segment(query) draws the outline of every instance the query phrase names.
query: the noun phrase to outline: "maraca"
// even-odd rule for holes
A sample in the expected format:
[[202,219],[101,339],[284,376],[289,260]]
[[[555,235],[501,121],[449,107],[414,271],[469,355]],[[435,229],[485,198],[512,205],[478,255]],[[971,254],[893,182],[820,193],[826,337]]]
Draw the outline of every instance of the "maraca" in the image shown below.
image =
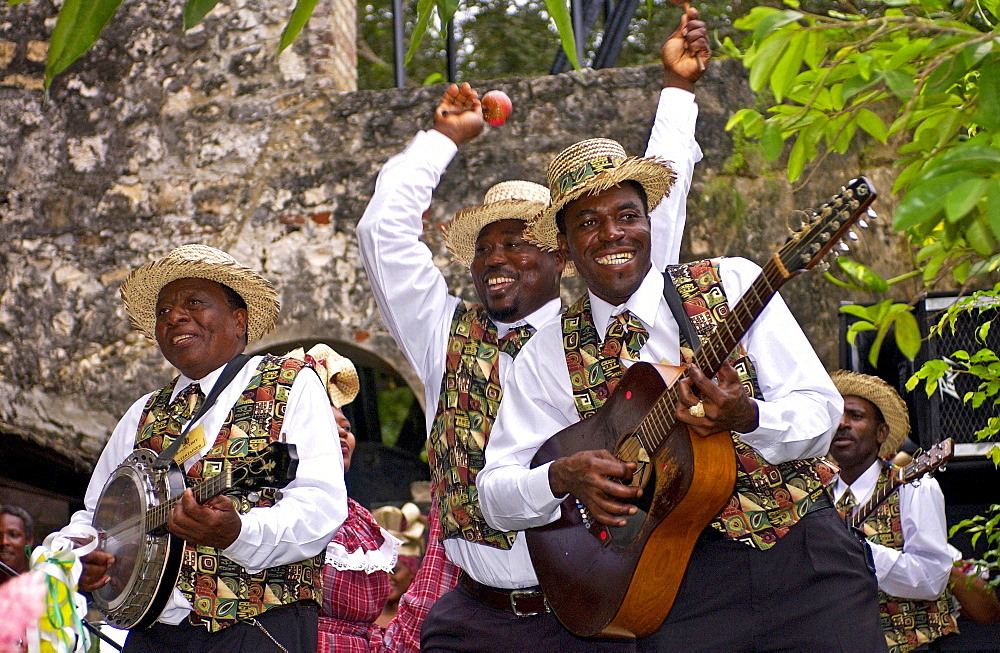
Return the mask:
[[497,90],[491,90],[484,95],[481,101],[483,110],[483,115],[486,122],[492,126],[498,126],[504,124],[511,113],[512,109],[512,103],[509,97],[503,91]]

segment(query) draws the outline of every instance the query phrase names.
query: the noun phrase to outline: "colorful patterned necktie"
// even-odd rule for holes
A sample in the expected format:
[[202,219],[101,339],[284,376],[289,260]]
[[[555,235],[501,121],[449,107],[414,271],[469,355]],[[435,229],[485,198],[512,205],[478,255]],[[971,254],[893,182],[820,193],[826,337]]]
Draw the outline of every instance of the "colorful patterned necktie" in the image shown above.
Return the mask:
[[165,432],[174,439],[182,432],[186,424],[197,412],[205,398],[198,383],[192,383],[178,394],[167,408],[170,418]]
[[842,518],[847,518],[853,510],[858,504],[854,495],[850,488],[848,488],[835,505]]
[[533,334],[535,330],[529,325],[526,324],[521,326],[516,327],[499,339],[499,346],[501,351],[515,358],[523,346]]
[[639,352],[648,339],[648,332],[639,320],[630,311],[626,310],[617,316],[608,327],[601,351],[604,356],[633,361],[639,360]]

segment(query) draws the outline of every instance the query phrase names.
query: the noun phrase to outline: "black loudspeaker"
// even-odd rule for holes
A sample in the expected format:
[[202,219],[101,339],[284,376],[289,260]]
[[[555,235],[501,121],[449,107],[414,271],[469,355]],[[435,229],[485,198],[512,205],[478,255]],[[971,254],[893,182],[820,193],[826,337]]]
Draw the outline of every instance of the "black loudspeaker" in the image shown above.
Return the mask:
[[934,336],[930,335],[931,327],[937,324],[944,312],[959,300],[956,295],[933,295],[921,300],[915,307],[914,314],[920,327],[923,344],[915,360],[911,362],[898,351],[892,332],[885,340],[876,365],[872,366],[868,360],[868,354],[875,337],[875,331],[860,332],[852,347],[846,340],[847,329],[858,319],[845,313],[840,313],[840,366],[845,369],[878,376],[896,388],[907,402],[911,419],[911,439],[924,450],[945,438],[952,437],[956,444],[956,458],[981,457],[1000,439],[994,438],[989,441],[977,441],[975,433],[986,425],[989,418],[1000,416],[1000,409],[989,400],[976,410],[962,400],[965,395],[979,386],[979,379],[956,369],[942,379],[936,392],[928,398],[921,383],[909,394],[905,388],[906,381],[926,360],[937,359],[948,360],[955,351],[964,350],[972,354],[984,347],[1000,352],[1000,321],[991,328],[985,343],[977,340],[976,334],[982,323],[1000,317],[1000,301],[987,305],[982,313],[963,313],[957,321],[954,333],[948,328]]

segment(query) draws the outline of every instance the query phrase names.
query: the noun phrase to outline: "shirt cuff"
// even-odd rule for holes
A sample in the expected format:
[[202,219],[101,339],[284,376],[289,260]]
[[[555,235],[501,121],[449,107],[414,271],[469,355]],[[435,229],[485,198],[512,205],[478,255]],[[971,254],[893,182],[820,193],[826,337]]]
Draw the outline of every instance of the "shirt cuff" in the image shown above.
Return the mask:
[[782,457],[782,450],[783,440],[788,426],[784,421],[780,410],[774,411],[769,410],[773,405],[752,398],[758,408],[758,427],[749,433],[737,433],[741,441],[755,450],[767,461],[772,464],[777,464],[784,461]]
[[418,148],[421,156],[427,163],[439,171],[445,170],[458,151],[457,145],[447,136],[436,130],[432,129],[425,131],[418,132],[407,149]]
[[565,497],[554,497],[549,482],[549,468],[552,463],[548,463],[529,471],[524,486],[525,495],[529,505],[537,515],[550,517],[550,521],[558,516],[558,509]]
[[251,573],[259,573],[263,569],[251,569],[244,563],[250,559],[260,546],[262,538],[262,530],[260,524],[246,515],[241,515],[241,531],[236,540],[222,552],[226,557],[247,569]]

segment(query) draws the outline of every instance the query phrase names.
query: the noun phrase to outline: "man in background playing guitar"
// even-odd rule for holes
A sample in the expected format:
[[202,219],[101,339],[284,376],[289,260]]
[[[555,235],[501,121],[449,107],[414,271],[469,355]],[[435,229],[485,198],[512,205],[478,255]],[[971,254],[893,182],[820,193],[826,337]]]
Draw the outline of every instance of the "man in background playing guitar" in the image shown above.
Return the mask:
[[[926,476],[917,483],[903,484],[861,525],[872,550],[878,580],[881,620],[890,652],[904,652],[958,630],[947,587],[953,559],[948,547],[944,496],[936,479]],[[865,505],[876,490],[887,484],[893,471],[900,469],[887,463],[898,451],[910,429],[906,404],[893,387],[878,377],[840,370],[830,375],[844,399],[844,414],[831,443],[830,454],[840,466],[840,474],[832,493],[838,509],[847,516],[857,507]]]
[[[451,295],[430,251],[419,239],[423,226],[421,219],[442,174],[459,147],[479,135],[484,125],[476,93],[467,84],[448,88],[434,116],[434,129],[418,134],[404,152],[391,159],[381,171],[372,199],[358,227],[359,246],[383,320],[425,386],[427,411],[431,476],[441,509],[440,520],[447,557],[465,571],[459,587],[438,600],[424,624],[422,644],[425,649],[503,650],[538,644],[549,649],[577,649],[584,645],[557,622],[541,596],[522,534],[488,528],[480,513],[476,486],[506,372],[517,349],[496,346],[524,325],[536,330],[559,318],[559,278],[564,263],[560,252],[544,252],[522,238],[525,223],[547,204],[546,188],[527,182],[504,182],[490,189],[483,204],[461,212],[450,225],[447,244],[458,260],[470,268],[481,306]],[[706,30],[691,9],[683,25],[670,38],[664,49],[664,83],[647,152],[673,159],[678,172],[675,194],[661,206],[654,259],[660,266],[677,259],[684,222],[685,200],[694,165],[702,156],[693,136],[697,109],[693,85],[701,75],[692,53],[698,50],[707,62]],[[687,54],[686,70],[674,68],[683,54]],[[473,378],[473,370],[487,370],[484,379]]]
[[[294,359],[257,355],[246,359],[213,405],[198,418],[173,460],[184,468],[188,488],[168,516],[168,530],[185,541],[179,579],[157,622],[147,629],[131,630],[124,650],[273,650],[276,644],[288,651],[316,651],[321,570],[326,546],[347,514],[342,458],[335,438],[336,424],[326,391],[313,369]],[[75,513],[63,532],[72,536],[74,525],[90,525],[107,479],[135,448],[144,447],[159,452],[175,440],[223,374],[223,368],[242,353],[247,345],[273,329],[280,309],[276,293],[269,282],[222,251],[202,245],[186,245],[132,272],[122,284],[121,295],[133,324],[158,344],[162,354],[181,374],[163,388],[137,399],[118,424],[100,456],[85,496],[86,509]],[[266,488],[259,495],[220,495],[199,504],[189,487],[277,438],[296,446],[299,462],[296,475],[279,496]],[[79,589],[92,592],[111,582],[108,571],[116,559],[99,549],[85,556]]]
[[[818,457],[826,453],[843,404],[801,329],[777,295],[743,337],[738,359],[721,367],[715,381],[693,365],[679,385],[675,417],[700,437],[731,430],[738,463],[735,489],[724,509],[699,536],[671,612],[656,632],[638,641],[639,650],[878,650],[885,647],[878,623],[875,580],[867,569],[865,548],[841,522],[824,489],[829,469]],[[679,329],[664,293],[664,285],[673,279],[698,327],[709,325],[729,311],[719,300],[737,301],[761,269],[745,259],[727,258],[672,267],[666,277],[650,264],[650,207],[661,199],[670,169],[628,159],[616,142],[603,140],[578,143],[561,153],[548,168],[552,204],[530,228],[531,237],[545,246],[559,246],[587,284],[589,292],[565,312],[561,323],[542,328],[522,350],[514,364],[480,481],[481,501],[487,520],[497,528],[522,529],[546,525],[559,517],[563,499],[570,494],[587,508],[590,520],[613,527],[625,526],[641,490],[628,484],[638,467],[605,450],[582,451],[529,470],[535,451],[553,435],[604,404],[628,360],[681,364]],[[651,564],[668,566],[674,561],[665,559]]]

